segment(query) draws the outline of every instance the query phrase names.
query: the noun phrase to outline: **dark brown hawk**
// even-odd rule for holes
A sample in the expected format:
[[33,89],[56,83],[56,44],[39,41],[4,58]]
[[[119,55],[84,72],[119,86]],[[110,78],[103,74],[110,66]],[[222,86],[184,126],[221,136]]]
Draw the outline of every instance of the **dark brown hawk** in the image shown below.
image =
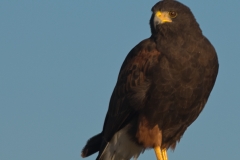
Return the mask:
[[215,49],[203,34],[190,9],[179,2],[172,0],[163,0],[154,5],[152,9],[152,15],[150,20],[151,36],[138,44],[130,51],[122,65],[117,82],[111,97],[108,111],[105,120],[102,132],[90,139],[82,151],[82,157],[86,157],[96,152],[99,152],[97,160],[128,160],[132,158],[137,158],[141,152],[148,148],[154,148],[158,160],[167,160],[167,149],[174,148],[186,130],[196,119],[203,109],[207,101],[216,79],[218,71],[218,60]]

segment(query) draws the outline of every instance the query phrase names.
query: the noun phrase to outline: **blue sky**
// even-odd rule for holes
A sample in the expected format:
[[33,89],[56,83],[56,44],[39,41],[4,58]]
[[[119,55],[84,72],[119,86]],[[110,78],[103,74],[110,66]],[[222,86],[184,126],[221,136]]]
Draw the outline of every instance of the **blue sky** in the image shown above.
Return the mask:
[[[137,43],[150,36],[149,21],[151,14],[151,8],[157,1],[153,0],[143,1],[85,1],[81,0],[63,1],[44,0],[38,1],[20,0],[0,0],[0,122],[0,160],[14,160],[18,159],[31,160],[53,159],[64,160],[80,160],[80,151],[90,137],[101,131],[110,96],[115,84],[120,67],[126,55]],[[239,71],[240,30],[239,11],[240,1],[236,0],[226,1],[222,0],[214,1],[202,1],[182,0],[181,2],[189,6],[197,19],[205,36],[210,40],[215,47],[219,57],[220,69],[216,84],[204,110],[197,120],[188,128],[174,152],[169,151],[169,160],[179,160],[192,159],[196,160],[209,159],[240,159],[240,137],[240,108],[239,104],[240,92],[240,76]],[[144,154],[140,155],[139,160],[150,159],[156,159],[153,150],[147,150]],[[86,159],[91,160],[96,159],[96,154]]]

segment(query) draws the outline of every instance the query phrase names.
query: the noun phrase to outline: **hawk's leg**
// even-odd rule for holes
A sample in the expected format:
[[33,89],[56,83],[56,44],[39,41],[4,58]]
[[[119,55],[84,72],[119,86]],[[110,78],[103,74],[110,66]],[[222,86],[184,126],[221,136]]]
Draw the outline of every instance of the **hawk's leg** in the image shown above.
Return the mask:
[[165,148],[163,149],[160,148],[160,146],[156,146],[155,148],[154,146],[155,155],[156,153],[157,160],[168,160],[167,154],[167,150]]
[[161,150],[162,152],[163,160],[168,160],[167,151],[167,149],[165,148]]

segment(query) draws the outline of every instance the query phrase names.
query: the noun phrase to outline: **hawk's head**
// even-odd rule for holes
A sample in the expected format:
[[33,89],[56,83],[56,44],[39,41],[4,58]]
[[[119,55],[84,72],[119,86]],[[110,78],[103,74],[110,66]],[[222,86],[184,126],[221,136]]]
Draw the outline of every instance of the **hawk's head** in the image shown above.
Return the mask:
[[151,30],[152,34],[155,34],[161,32],[170,31],[178,33],[182,31],[182,32],[186,32],[186,30],[192,30],[192,29],[200,31],[200,30],[199,26],[194,17],[194,16],[189,8],[181,3],[174,0],[162,0],[154,5],[152,9],[152,15],[150,21]]

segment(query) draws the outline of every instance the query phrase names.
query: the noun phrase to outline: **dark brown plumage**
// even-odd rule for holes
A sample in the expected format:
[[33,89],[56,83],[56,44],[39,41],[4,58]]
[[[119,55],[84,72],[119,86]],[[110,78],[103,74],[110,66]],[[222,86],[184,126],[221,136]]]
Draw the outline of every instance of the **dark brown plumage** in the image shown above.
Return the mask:
[[[179,2],[171,0],[165,0],[157,3],[152,9],[153,14],[150,20],[150,25],[152,34],[150,38],[144,40],[137,45],[130,51],[122,65],[117,82],[111,97],[109,107],[104,124],[103,131],[88,141],[82,152],[82,156],[85,157],[99,151],[99,155],[97,159],[108,159],[101,156],[108,144],[112,140],[114,135],[128,125],[127,133],[132,141],[143,148],[152,148],[158,145],[167,149],[170,147],[174,149],[177,143],[181,138],[187,128],[199,115],[207,101],[216,79],[218,71],[218,59],[214,48],[208,40],[203,36],[200,28],[189,8]],[[156,12],[166,13],[175,12],[170,14],[171,22],[166,22],[159,24],[156,18]]]

